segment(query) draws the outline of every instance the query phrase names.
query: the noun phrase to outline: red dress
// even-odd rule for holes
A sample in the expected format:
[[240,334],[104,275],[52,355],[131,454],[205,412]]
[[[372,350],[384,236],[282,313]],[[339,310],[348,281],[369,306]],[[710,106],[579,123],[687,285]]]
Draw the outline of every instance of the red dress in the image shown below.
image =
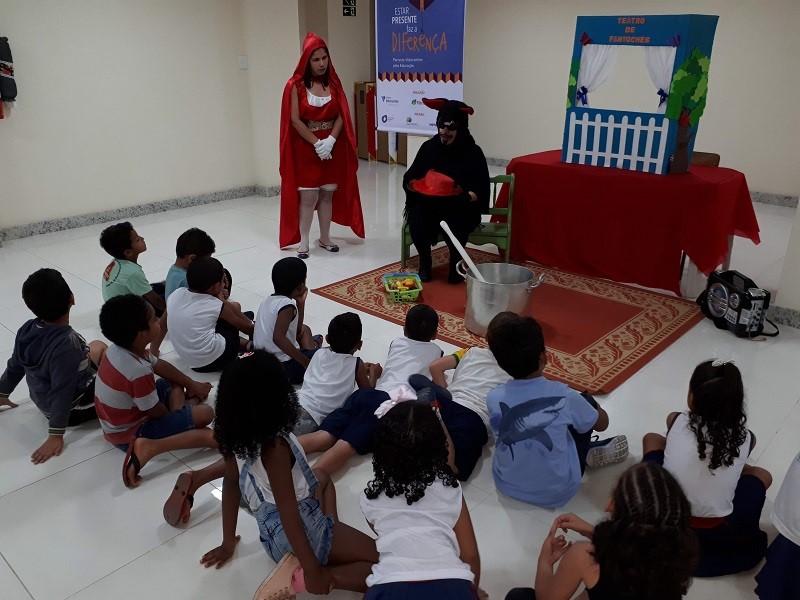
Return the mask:
[[[315,187],[326,184],[337,184],[333,197],[333,222],[350,227],[357,236],[363,238],[365,233],[356,173],[358,166],[355,137],[346,96],[331,60],[327,66],[332,100],[323,107],[313,107],[308,105],[303,79],[304,73],[312,53],[319,48],[327,48],[326,42],[316,35],[309,32],[303,44],[303,51],[294,73],[285,86],[282,102],[280,137],[281,208],[279,242],[281,248],[299,243],[299,196],[298,187]],[[303,140],[291,124],[291,90],[297,89],[301,119],[315,121],[335,120],[339,114],[343,119],[342,129],[333,148],[331,160],[321,161],[312,145]],[[331,129],[312,132],[319,138],[328,137]]]
[[[344,161],[346,152],[343,145],[340,146],[339,141],[333,147],[331,159],[322,161],[318,158],[315,148],[297,134],[292,140],[294,147],[294,157],[297,187],[314,188],[327,184],[337,183],[339,172],[346,167]],[[302,81],[294,85],[298,95],[300,117],[307,125],[311,124],[312,133],[319,139],[324,139],[331,135],[333,123],[339,115],[339,104],[334,96],[335,90],[331,89],[331,100],[321,107],[312,106],[308,100],[308,93]],[[330,127],[314,131],[313,127],[322,122],[330,123]]]

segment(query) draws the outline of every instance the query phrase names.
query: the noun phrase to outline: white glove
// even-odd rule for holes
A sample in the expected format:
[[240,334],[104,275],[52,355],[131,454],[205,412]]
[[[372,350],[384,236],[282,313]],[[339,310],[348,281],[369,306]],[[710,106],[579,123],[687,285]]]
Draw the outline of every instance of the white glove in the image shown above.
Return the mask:
[[318,155],[320,159],[324,160],[328,160],[332,158],[332,150],[334,145],[336,141],[336,138],[332,136],[329,136],[321,141],[321,144],[318,148],[315,143],[315,148]]
[[323,139],[319,139],[314,143],[314,147],[318,157],[322,158],[322,150],[324,143]]

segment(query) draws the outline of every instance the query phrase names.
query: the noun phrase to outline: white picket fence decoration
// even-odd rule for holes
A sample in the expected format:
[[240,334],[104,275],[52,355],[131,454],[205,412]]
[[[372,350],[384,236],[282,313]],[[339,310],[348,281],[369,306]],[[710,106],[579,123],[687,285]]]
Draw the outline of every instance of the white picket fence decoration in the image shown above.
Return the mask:
[[[630,124],[628,115],[623,116],[617,124],[613,114],[607,116],[607,120],[603,122],[603,115],[596,113],[592,122],[586,112],[580,119],[576,119],[576,112],[571,112],[570,117],[568,144],[566,162],[571,163],[598,165],[599,159],[604,157],[603,166],[657,173],[662,173],[669,123],[666,118],[653,116],[649,118],[647,125],[642,125],[642,116],[636,116]],[[646,136],[645,140],[644,155],[638,155],[641,135]],[[575,148],[576,128],[581,126],[580,147]],[[607,133],[604,148],[600,149],[601,129],[606,129]],[[626,144],[629,134],[632,134],[631,154],[625,154]],[[592,149],[586,148],[591,128],[594,130]],[[615,143],[614,129],[620,129],[619,141]],[[658,144],[657,156],[652,156],[654,142]]]

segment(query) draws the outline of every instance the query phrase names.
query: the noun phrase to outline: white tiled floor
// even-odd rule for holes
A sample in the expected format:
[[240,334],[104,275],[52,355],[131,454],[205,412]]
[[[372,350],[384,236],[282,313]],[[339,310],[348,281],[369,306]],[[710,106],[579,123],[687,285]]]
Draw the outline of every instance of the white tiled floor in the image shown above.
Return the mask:
[[[127,598],[249,598],[272,564],[261,548],[254,521],[243,512],[238,524],[242,538],[234,562],[218,571],[205,571],[198,562],[201,555],[221,540],[219,489],[209,484],[198,492],[189,527],[174,529],[163,522],[160,509],[178,474],[188,466],[196,469],[216,459],[211,451],[185,452],[161,456],[144,468],[145,483],[137,490],[125,490],[119,477],[123,454],[106,443],[94,423],[68,432],[64,454],[42,465],[32,466],[28,457],[44,438],[47,423],[28,399],[24,382],[13,396],[22,406],[0,414],[0,597],[11,600],[39,600]],[[661,431],[666,413],[684,407],[688,378],[696,363],[708,357],[733,358],[743,371],[748,394],[750,423],[759,440],[752,460],[772,471],[775,478],[764,513],[764,526],[774,535],[768,520],[771,503],[792,457],[800,448],[796,432],[800,423],[800,331],[786,328],[777,339],[761,342],[741,341],[707,322],[701,323],[607,397],[598,398],[611,416],[611,432],[628,434],[633,453],[626,463],[587,474],[580,492],[565,508],[592,520],[599,519],[615,477],[641,456],[640,437],[649,430]],[[217,257],[231,270],[235,280],[233,297],[251,310],[271,291],[270,268],[277,257],[292,255],[277,248],[278,199],[253,197],[132,219],[150,247],[140,260],[151,279],[163,278],[171,261],[176,237],[191,225],[205,228],[217,242]],[[9,358],[16,329],[30,316],[20,297],[21,282],[35,269],[46,266],[61,269],[77,298],[71,322],[88,339],[98,338],[97,313],[102,301],[97,282],[108,259],[96,243],[103,224],[9,242],[0,251],[0,362]],[[464,487],[482,554],[482,584],[493,599],[502,599],[507,588],[532,582],[539,546],[557,511],[534,508],[497,494],[491,478],[490,447],[475,474]],[[397,260],[403,198],[400,186],[402,167],[362,163],[359,175],[368,238],[363,243],[338,226],[333,233],[343,250],[336,256],[314,247],[309,262],[309,288],[323,285]],[[736,240],[732,264],[767,289],[776,290],[794,210],[757,204],[763,245]],[[368,459],[358,459],[336,478],[341,519],[367,531],[356,500],[372,471]],[[688,598],[753,598],[752,572],[735,577],[694,582]],[[383,361],[390,340],[401,333],[400,327],[363,313],[365,360]],[[323,333],[331,317],[346,308],[313,294],[307,304],[308,323]],[[182,366],[167,341],[164,357]],[[357,598],[354,594],[335,592],[332,598]]]

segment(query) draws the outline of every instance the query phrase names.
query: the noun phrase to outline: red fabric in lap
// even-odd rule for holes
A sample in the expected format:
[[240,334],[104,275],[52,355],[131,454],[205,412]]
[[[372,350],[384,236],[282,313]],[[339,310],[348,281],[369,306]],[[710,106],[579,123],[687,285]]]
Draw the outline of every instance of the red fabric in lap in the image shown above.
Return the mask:
[[[666,176],[624,170],[562,163],[560,151],[555,150],[519,157],[512,160],[506,171],[516,175],[511,256],[577,273],[679,292],[679,268],[681,252],[685,252],[702,272],[709,273],[721,263],[727,252],[728,236],[737,235],[759,243],[759,230],[744,174],[732,169],[713,167],[691,167],[690,173]],[[505,205],[508,193],[503,189],[498,205]]]

